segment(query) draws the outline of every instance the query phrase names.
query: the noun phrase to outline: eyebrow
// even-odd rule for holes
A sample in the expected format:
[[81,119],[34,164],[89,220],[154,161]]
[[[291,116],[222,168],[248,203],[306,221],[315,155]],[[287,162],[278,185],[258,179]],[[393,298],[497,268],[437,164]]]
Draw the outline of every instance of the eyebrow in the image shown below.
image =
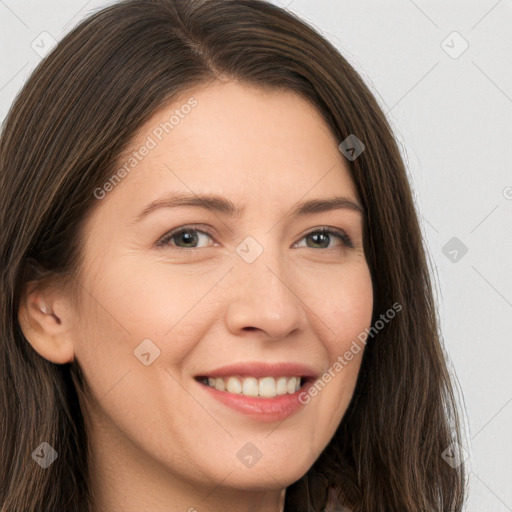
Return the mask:
[[[150,213],[161,208],[171,208],[187,206],[198,207],[214,211],[238,219],[242,216],[245,210],[245,206],[237,206],[230,200],[218,195],[208,194],[203,195],[184,193],[171,193],[150,203],[144,209],[136,218],[134,222],[139,222]],[[294,217],[340,209],[346,209],[362,213],[364,213],[364,209],[355,201],[349,198],[342,196],[334,196],[323,199],[316,199],[310,200],[300,203],[294,207],[288,216]]]

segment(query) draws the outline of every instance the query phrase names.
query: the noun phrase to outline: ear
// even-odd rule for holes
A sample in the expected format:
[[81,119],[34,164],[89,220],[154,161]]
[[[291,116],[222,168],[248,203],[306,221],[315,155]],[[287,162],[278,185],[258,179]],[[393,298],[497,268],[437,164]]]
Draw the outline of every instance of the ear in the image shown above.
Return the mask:
[[60,295],[58,291],[46,289],[42,289],[37,281],[27,282],[21,298],[18,313],[18,318],[23,334],[32,346],[42,357],[56,364],[63,364],[71,362],[74,357],[72,338],[73,312],[64,294]]

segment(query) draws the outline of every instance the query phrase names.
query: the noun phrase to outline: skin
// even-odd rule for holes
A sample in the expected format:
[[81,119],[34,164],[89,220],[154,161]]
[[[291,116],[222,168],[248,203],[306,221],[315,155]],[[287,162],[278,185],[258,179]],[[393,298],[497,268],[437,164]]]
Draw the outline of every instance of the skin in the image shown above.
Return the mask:
[[[284,489],[307,472],[334,434],[351,400],[360,366],[363,349],[308,404],[282,422],[259,422],[212,399],[192,377],[200,373],[231,363],[251,361],[304,362],[322,375],[371,322],[373,295],[371,279],[363,248],[363,214],[346,208],[291,218],[289,212],[299,201],[342,195],[358,203],[356,191],[337,141],[316,109],[291,91],[266,91],[231,81],[217,81],[188,92],[183,98],[161,109],[136,136],[128,151],[138,150],[155,128],[193,95],[199,104],[94,208],[84,228],[84,262],[79,275],[80,309],[75,309],[69,295],[62,290],[39,289],[31,282],[20,306],[19,321],[28,340],[41,355],[57,365],[78,359],[94,398],[87,411],[92,450],[92,481],[99,511],[279,511]],[[135,219],[149,203],[171,191],[219,194],[247,209],[239,219],[198,207],[159,208],[136,223]],[[191,242],[179,235],[160,248],[155,245],[164,235],[175,228],[194,224],[212,235],[198,233]],[[134,356],[134,349],[147,337],[160,349],[160,355],[147,367]],[[247,263],[235,249],[249,235],[264,249],[253,263]],[[249,441],[261,451],[262,458],[249,469],[235,455]],[[307,232],[326,225],[345,231],[355,246],[350,248],[334,235],[313,236]]]

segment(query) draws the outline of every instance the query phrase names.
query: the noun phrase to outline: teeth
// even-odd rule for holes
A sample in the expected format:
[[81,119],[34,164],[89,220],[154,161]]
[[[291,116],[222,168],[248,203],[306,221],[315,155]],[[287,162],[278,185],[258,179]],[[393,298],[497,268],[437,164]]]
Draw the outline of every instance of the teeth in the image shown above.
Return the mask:
[[277,396],[275,379],[271,377],[266,377],[259,380],[259,396],[266,397],[272,397]]
[[276,389],[277,395],[283,395],[287,393],[287,380],[289,380],[285,377],[281,377],[277,379],[276,384]]
[[258,382],[256,378],[250,377],[249,378],[245,378],[243,379],[242,388],[242,394],[249,396],[254,396],[252,397],[258,396]]
[[287,390],[289,394],[295,393],[296,389],[297,378],[293,377],[289,379],[287,383]]
[[258,379],[251,377],[247,377],[243,378],[235,376],[227,378],[211,378],[203,379],[204,383],[220,391],[226,391],[230,393],[246,395],[246,396],[271,398],[288,394],[292,394],[299,390],[301,386],[301,377],[265,377]]
[[230,377],[227,382],[227,384],[226,388],[228,392],[238,394],[242,393],[242,386],[239,380],[235,377]]

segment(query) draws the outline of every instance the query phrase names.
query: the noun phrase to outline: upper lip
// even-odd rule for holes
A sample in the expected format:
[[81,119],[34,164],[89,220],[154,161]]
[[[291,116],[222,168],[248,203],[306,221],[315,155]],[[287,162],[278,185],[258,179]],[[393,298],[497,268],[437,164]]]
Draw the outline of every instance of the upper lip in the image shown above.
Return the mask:
[[197,377],[219,377],[219,378],[232,376],[251,377],[261,378],[264,377],[290,377],[295,376],[307,378],[316,378],[317,372],[309,366],[299,363],[284,362],[280,363],[256,362],[248,362],[244,363],[239,363],[231,364],[216,368],[197,375]]

